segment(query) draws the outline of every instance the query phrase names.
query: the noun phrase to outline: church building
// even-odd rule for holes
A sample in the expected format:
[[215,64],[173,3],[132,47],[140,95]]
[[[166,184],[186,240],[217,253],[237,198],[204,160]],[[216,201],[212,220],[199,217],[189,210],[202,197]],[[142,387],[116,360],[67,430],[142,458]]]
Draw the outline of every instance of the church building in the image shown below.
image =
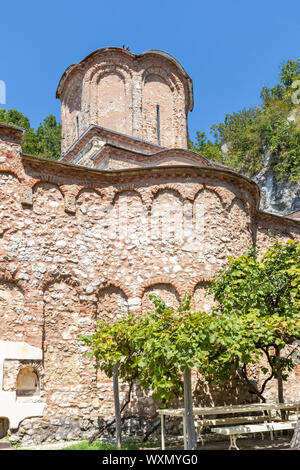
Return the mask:
[[[89,437],[102,421],[109,420],[114,413],[112,383],[84,354],[86,348],[77,335],[95,333],[96,321],[115,319],[132,311],[142,314],[153,308],[148,294],[156,292],[171,306],[176,307],[186,292],[192,293],[193,308],[209,311],[213,300],[204,293],[213,275],[226,265],[229,256],[237,257],[255,245],[260,250],[268,249],[275,238],[283,243],[289,239],[300,240],[300,223],[298,211],[285,217],[260,211],[260,192],[256,183],[229,167],[210,161],[188,149],[187,117],[193,106],[193,82],[178,60],[165,52],[152,50],[136,55],[124,49],[111,47],[94,51],[78,63],[69,66],[59,81],[56,96],[61,102],[62,141],[61,158],[56,161],[22,153],[21,142],[25,130],[0,122],[0,438],[10,430],[12,442],[40,442],[52,439],[79,439]],[[131,406],[140,419],[128,423],[129,432],[135,432],[158,407],[149,395],[136,388]],[[296,366],[285,388],[287,396],[300,399],[300,366]],[[203,386],[199,390],[198,404],[222,404],[223,394],[211,391]],[[276,400],[276,387],[270,382],[267,392],[269,400]],[[245,401],[254,399],[246,390],[238,398]],[[127,385],[121,383],[121,399],[126,397]]]

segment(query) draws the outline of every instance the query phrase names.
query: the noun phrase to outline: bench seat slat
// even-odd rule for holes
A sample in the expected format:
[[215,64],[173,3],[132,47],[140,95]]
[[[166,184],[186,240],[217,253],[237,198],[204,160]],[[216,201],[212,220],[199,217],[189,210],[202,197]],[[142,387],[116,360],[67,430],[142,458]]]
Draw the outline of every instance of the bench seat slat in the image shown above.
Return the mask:
[[248,422],[264,422],[268,420],[270,418],[267,416],[245,416],[243,417],[223,418],[198,420],[199,425],[202,426],[215,426],[225,424],[231,424],[235,423],[240,424]]
[[272,431],[280,430],[291,429],[295,428],[297,421],[290,421],[288,422],[274,422],[249,425],[251,424],[233,426],[229,427],[217,428],[212,429],[212,432],[220,434],[229,435],[236,435],[241,434],[256,433]]

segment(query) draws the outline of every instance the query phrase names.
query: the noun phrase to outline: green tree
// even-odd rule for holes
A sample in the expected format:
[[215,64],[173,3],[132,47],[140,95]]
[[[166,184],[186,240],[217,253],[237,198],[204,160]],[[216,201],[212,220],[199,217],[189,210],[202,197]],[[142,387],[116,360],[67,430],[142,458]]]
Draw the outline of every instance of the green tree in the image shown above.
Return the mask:
[[21,127],[27,130],[30,128],[30,123],[29,119],[20,112],[14,109],[10,109],[6,110],[4,108],[0,108],[0,122],[11,124],[16,126]]
[[[215,275],[209,290],[215,294],[216,305],[210,314],[192,311],[190,304],[190,296],[186,296],[177,309],[171,308],[159,297],[153,294],[150,296],[155,308],[141,317],[132,314],[113,323],[99,323],[95,334],[81,339],[91,348],[90,355],[96,358],[97,364],[109,377],[113,377],[118,364],[118,376],[128,383],[139,382],[141,388],[152,392],[153,398],[161,401],[162,406],[167,407],[173,397],[184,397],[188,436],[188,449],[196,449],[196,440],[192,401],[191,378],[191,368],[196,367],[205,378],[212,379],[216,382],[225,382],[237,374],[261,400],[265,401],[263,394],[267,383],[273,378],[277,379],[279,401],[283,403],[283,383],[293,366],[292,357],[284,353],[284,348],[300,338],[300,244],[290,241],[285,244],[276,243],[262,255],[253,250],[235,259],[230,258],[228,267]],[[247,367],[252,364],[260,367],[266,378],[260,390],[249,380]],[[266,358],[268,367],[261,361],[263,354]]]
[[[216,380],[224,381],[236,372],[240,377],[261,400],[265,401],[263,394],[267,383],[273,378],[277,379],[278,387],[278,402],[284,402],[283,383],[294,366],[291,355],[284,354],[285,347],[300,339],[300,242],[289,241],[284,244],[276,243],[261,256],[254,250],[236,259],[230,259],[228,268],[219,272],[214,278],[209,290],[214,293],[218,304],[213,310],[213,320],[210,326],[211,330],[211,343],[216,343],[215,352],[210,357],[206,373]],[[257,364],[265,375],[265,379],[260,390],[249,380],[246,367],[250,364]],[[290,446],[294,449],[300,449],[300,418],[298,421]],[[267,359],[267,369],[261,361],[262,355]]]
[[[132,331],[136,326],[136,320],[133,314],[125,317],[121,316],[117,321],[112,323],[106,322],[96,322],[97,332],[92,335],[80,336],[80,339],[88,346],[89,350],[88,355],[92,358],[96,358],[96,367],[103,371],[109,378],[113,378],[113,385],[115,409],[116,437],[116,442],[117,448],[121,448],[121,414],[129,403],[132,385],[137,381],[138,377],[137,371],[135,367],[134,368],[136,356],[140,352],[134,349],[132,341]],[[120,410],[120,405],[118,381],[119,377],[130,384],[128,399]]]
[[120,319],[114,324],[105,323],[99,324],[97,331],[94,335],[80,338],[91,348],[90,355],[96,358],[97,364],[109,377],[113,376],[115,364],[118,364],[118,374],[126,382],[138,382],[143,390],[151,390],[153,398],[160,401],[164,407],[169,405],[171,398],[184,396],[189,450],[197,446],[192,403],[191,372],[192,367],[200,367],[206,360],[208,348],[208,325],[211,317],[205,313],[193,312],[190,307],[190,297],[185,297],[177,309],[171,308],[158,296],[152,294],[150,297],[154,304],[154,310],[140,317],[131,314],[128,318]]
[[30,127],[30,123],[29,119],[20,112],[14,109],[10,109],[6,110],[2,107],[0,110],[0,122],[14,125],[22,128],[26,130],[26,132],[22,140],[22,150],[27,153],[34,154],[39,154],[39,148],[38,139],[35,133],[33,128]]
[[192,450],[196,448],[197,443],[195,430],[192,399],[191,376],[191,369],[195,367],[201,370],[205,370],[210,348],[208,326],[212,318],[206,313],[193,311],[190,304],[191,298],[187,294],[177,309],[171,308],[158,296],[152,294],[149,298],[154,302],[155,310],[142,317],[134,333],[134,343],[137,349],[142,350],[142,354],[138,356],[136,364],[139,371],[139,378],[141,385],[144,389],[151,389],[154,398],[162,400],[164,407],[168,405],[173,397],[184,397],[185,415],[187,427],[188,443],[188,449]]
[[[292,181],[298,181],[300,177],[300,119],[297,106],[293,103],[292,96],[295,90],[292,85],[295,81],[300,79],[300,59],[294,61],[290,60],[282,64],[279,74],[279,82],[273,88],[263,87],[260,94],[261,104],[247,109],[243,109],[232,114],[227,114],[224,121],[211,127],[214,141],[208,140],[203,132],[197,131],[195,143],[190,140],[189,145],[191,149],[214,161],[221,162],[247,175],[251,176],[263,168],[265,154],[268,150],[273,157],[275,174],[278,179],[286,178]],[[221,152],[224,143],[227,147],[227,151]],[[295,112],[294,121],[288,118]]]
[[31,128],[29,119],[20,112],[14,109],[8,109],[0,108],[0,122],[15,125],[26,130],[22,140],[22,152],[34,155],[41,156],[45,158],[56,159],[60,158],[61,136],[61,124],[57,122],[55,116],[51,115],[47,116],[39,126],[36,132]]
[[220,144],[214,143],[209,140],[204,132],[196,131],[196,138],[195,142],[189,141],[189,149],[200,154],[206,158],[210,160],[217,161],[222,163],[224,161],[224,157],[222,153]]
[[[273,378],[277,379],[279,403],[284,401],[283,390],[283,384],[293,367],[292,356],[284,354],[285,347],[300,339],[300,244],[290,240],[284,244],[276,243],[262,255],[253,250],[235,259],[229,258],[229,267],[218,272],[212,281],[209,291],[214,293],[217,304],[213,309],[213,320],[210,326],[211,330],[211,343],[216,345],[215,352],[210,358],[210,365],[206,371],[221,380],[226,380],[236,371],[239,375],[258,396],[261,400],[265,401],[263,394],[267,383]],[[252,363],[260,366],[266,378],[260,390],[249,380],[247,373],[247,366]],[[267,369],[261,360],[263,355],[267,361]]]
[[61,142],[61,124],[57,123],[56,119],[54,115],[48,115],[39,126],[36,133],[38,141],[39,149],[39,155],[50,159],[55,159],[59,158],[60,154]]

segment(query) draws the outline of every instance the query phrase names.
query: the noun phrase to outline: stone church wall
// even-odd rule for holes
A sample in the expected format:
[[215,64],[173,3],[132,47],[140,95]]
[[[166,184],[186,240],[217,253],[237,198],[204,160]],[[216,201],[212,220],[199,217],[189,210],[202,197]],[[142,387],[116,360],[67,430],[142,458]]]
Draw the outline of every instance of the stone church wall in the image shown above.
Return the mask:
[[[204,297],[205,287],[215,272],[226,265],[228,256],[238,256],[251,247],[257,238],[260,247],[266,247],[269,239],[256,214],[255,192],[250,184],[236,175],[194,168],[159,168],[155,170],[130,170],[116,176],[41,160],[20,155],[18,146],[1,151],[8,165],[0,167],[0,208],[2,220],[0,246],[0,340],[23,341],[43,349],[40,397],[47,402],[43,418],[33,418],[35,429],[51,429],[63,422],[64,436],[84,435],[96,428],[98,416],[107,420],[113,413],[112,383],[95,368],[92,360],[83,356],[85,348],[78,339],[78,334],[94,333],[96,320],[114,320],[130,311],[145,313],[150,307],[148,296],[151,292],[159,293],[171,306],[176,306],[185,292],[193,292],[193,304],[198,308],[208,309],[212,299]],[[146,409],[151,415],[155,406],[149,397],[136,389],[133,407],[142,416]],[[299,239],[299,224],[284,219],[292,236]],[[127,386],[122,386],[122,399],[126,396]],[[281,227],[281,233],[287,231],[286,227]],[[143,403],[143,409],[136,403]]]

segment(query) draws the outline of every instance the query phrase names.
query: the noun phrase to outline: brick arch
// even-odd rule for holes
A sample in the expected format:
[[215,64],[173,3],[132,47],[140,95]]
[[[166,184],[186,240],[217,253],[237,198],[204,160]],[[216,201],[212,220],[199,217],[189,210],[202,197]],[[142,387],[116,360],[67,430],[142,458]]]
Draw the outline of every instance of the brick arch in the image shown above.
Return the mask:
[[62,152],[65,152],[69,147],[72,141],[75,141],[79,136],[77,130],[77,118],[81,119],[80,116],[82,109],[82,105],[83,101],[82,96],[83,91],[82,80],[83,78],[81,69],[71,76],[68,86],[65,90],[64,96],[62,102],[61,110],[62,120],[65,124],[62,129]]
[[33,195],[37,186],[41,184],[50,184],[57,187],[57,188],[63,197],[64,197],[64,194],[61,187],[61,184],[58,179],[54,176],[48,175],[50,176],[45,176],[45,178],[39,180],[35,180],[31,187],[32,187]]
[[68,88],[65,93],[63,102],[66,108],[67,107],[68,109],[68,113],[71,114],[69,113],[75,110],[73,109],[70,111],[71,106],[69,105],[74,105],[74,98],[80,98],[80,107],[81,109],[81,105],[82,85],[83,75],[81,71],[77,71],[75,75],[70,79],[70,83],[68,84]]
[[143,71],[142,77],[143,87],[145,84],[148,76],[155,75],[156,75],[163,79],[170,88],[172,92],[177,91],[179,91],[178,81],[170,78],[172,75],[166,70],[161,66],[160,67],[150,66]]
[[103,285],[97,289],[97,298],[96,319],[99,321],[114,321],[120,317],[118,316],[128,315],[129,309],[128,304],[129,290],[117,282],[109,282],[101,284]]
[[[61,108],[62,118],[65,124],[62,130],[62,142],[63,146],[62,149],[64,151],[69,147],[70,143],[70,136],[74,142],[79,136],[81,132],[78,133],[78,119],[80,119],[80,115],[82,110],[82,93],[83,89],[82,84],[82,75],[81,71],[73,76],[63,99]],[[65,142],[67,138],[67,146]]]
[[78,294],[81,294],[80,286],[78,281],[74,279],[71,275],[58,274],[57,276],[50,276],[48,275],[43,281],[40,286],[43,292],[44,292],[51,286],[56,283],[60,283],[62,282],[72,287],[76,290]]
[[132,293],[130,289],[119,281],[109,280],[104,280],[97,288],[97,295],[101,290],[106,289],[112,287],[118,289],[123,292],[126,296],[128,298],[132,297]]
[[26,287],[26,286],[25,282],[16,278],[16,276],[19,270],[16,270],[13,274],[4,272],[0,272],[0,284],[2,281],[2,283],[6,282],[12,284],[13,284],[17,287],[22,291],[23,295],[25,295]]
[[61,188],[62,185],[61,184],[58,177],[57,177],[53,175],[45,175],[42,179],[34,180],[33,181],[32,189],[34,190],[35,186],[39,185],[37,184],[42,184],[44,183],[56,185],[62,194],[63,195]]
[[[193,288],[192,294],[191,305],[193,309],[198,309],[196,310],[202,311],[202,310],[209,314],[210,311],[212,306],[215,305],[214,298],[214,294],[210,294],[206,297],[205,292],[208,284],[210,284],[211,280],[212,279],[205,278],[201,278],[201,280],[198,279],[196,283]],[[199,290],[200,288],[200,305],[197,306],[196,300],[196,296],[198,288]]]
[[250,205],[248,202],[237,196],[235,196],[230,203],[228,207],[229,212],[230,211],[235,203],[241,203],[247,213],[250,213],[251,210]]
[[142,203],[144,204],[145,202],[143,198],[143,196],[140,191],[136,188],[134,184],[130,185],[128,185],[121,188],[115,190],[114,194],[112,196],[112,204],[115,204],[117,197],[121,194],[128,192],[136,193],[139,198],[140,198]]
[[177,293],[178,294],[178,298],[180,298],[184,295],[185,291],[185,290],[182,286],[172,279],[166,276],[160,276],[152,278],[151,279],[142,284],[136,293],[136,297],[140,298],[140,300],[143,296],[146,289],[148,288],[160,284],[169,285],[173,287]]
[[77,187],[76,192],[75,189],[73,195],[75,196],[76,202],[81,195],[82,194],[88,192],[93,192],[100,196],[102,198],[103,198],[105,194],[104,191],[98,188],[96,188],[87,186],[85,187],[80,187],[82,188]]
[[173,187],[173,185],[167,185],[167,187],[161,187],[155,192],[149,212],[149,227],[151,231],[151,236],[158,240],[165,239],[169,240],[172,243],[181,243],[182,241],[184,223],[185,205],[185,199],[177,187]]
[[[62,207],[64,203],[65,205],[65,196],[61,190],[61,186],[54,178],[50,177],[49,178],[45,178],[36,182],[32,188],[32,201],[33,207],[37,204],[38,204],[39,199],[37,196],[37,192],[39,188],[43,189],[43,184],[44,185],[48,185],[51,187],[49,188],[44,188],[46,190],[50,189],[54,189],[58,190],[59,193],[62,198]],[[48,196],[47,199],[48,201]]]
[[186,284],[186,292],[193,293],[198,284],[203,283],[210,283],[212,279],[210,276],[204,276],[206,275],[198,277],[196,281],[194,280],[192,280],[187,283]]
[[228,249],[229,255],[235,257],[240,256],[245,250],[253,247],[255,243],[256,233],[255,223],[251,207],[248,201],[246,201],[240,197],[235,197],[227,208],[226,223],[226,229],[225,236],[229,238],[230,236],[231,243]]
[[103,198],[103,193],[101,190],[90,187],[86,187],[84,188],[80,188],[76,193],[75,197],[75,201],[77,202],[81,195],[87,193],[95,194],[101,198],[102,200]]
[[244,226],[240,225],[239,224],[240,229],[247,229],[251,234],[252,240],[253,242],[255,238],[254,235],[255,230],[253,224],[252,212],[250,204],[239,197],[235,197],[231,202],[229,206],[228,207],[228,220],[230,220],[231,212],[235,207],[237,207],[239,211],[240,214],[241,210],[247,219]]
[[[179,305],[181,300],[181,296],[182,290],[178,289],[178,285],[173,282],[175,281],[167,282],[165,278],[157,278],[158,282],[154,280],[150,281],[144,285],[144,289],[140,289],[138,293],[141,299],[141,306],[140,310],[142,314],[153,309],[153,305],[152,305],[148,295],[153,291],[158,290],[158,294],[163,298],[168,306],[171,306],[176,309]],[[163,281],[159,281],[159,279],[163,279]]]
[[[229,207],[230,205],[237,196],[231,191],[226,188],[222,187],[215,188],[215,186],[213,189],[218,192],[219,196],[221,197],[223,202],[225,206]],[[209,186],[208,187],[209,189]]]
[[130,185],[118,189],[114,194],[113,200],[111,202],[112,206],[112,210],[110,214],[111,230],[119,237],[125,241],[125,243],[133,244],[136,246],[140,246],[140,237],[145,236],[148,224],[148,207],[139,191],[136,188],[132,189]]
[[25,179],[21,172],[16,169],[13,169],[8,166],[4,165],[0,165],[0,173],[8,173],[12,175],[17,178],[19,182],[23,182]]
[[101,79],[109,75],[117,75],[123,82],[125,86],[127,78],[123,68],[119,66],[118,67],[114,66],[115,67],[110,67],[102,68],[98,74],[97,72],[94,76],[93,81],[98,85]]
[[[180,92],[177,88],[177,84],[173,79],[172,74],[167,73],[162,67],[147,67],[142,76],[142,117],[143,123],[142,127],[143,139],[149,141],[154,142],[165,147],[176,147],[177,134],[180,134],[180,126],[176,117],[178,113],[177,107],[178,103],[178,96]],[[157,130],[157,114],[156,103],[159,107],[160,119],[160,137],[158,137]]]
[[40,361],[30,360],[26,361],[25,359],[25,361],[19,364],[18,367],[18,372],[23,369],[29,367],[31,367],[37,370],[40,376],[40,378],[43,374],[43,369],[42,362]]
[[[75,198],[76,209],[75,211],[78,217],[78,210],[87,204],[88,210],[89,212],[93,212],[93,218],[97,214],[98,217],[104,217],[100,215],[105,207],[105,201],[103,197],[103,193],[95,188],[90,188],[86,187],[80,189],[77,194]],[[88,198],[85,200],[85,196]],[[83,196],[81,200],[79,199]]]
[[201,192],[207,191],[213,193],[217,196],[220,201],[223,208],[225,208],[225,202],[224,202],[220,191],[219,188],[206,186],[207,185],[202,185],[204,186],[195,193],[193,201],[194,203]]
[[89,83],[89,87],[93,86],[96,83],[101,79],[103,75],[109,74],[111,73],[115,73],[120,75],[125,82],[132,78],[132,72],[129,66],[125,64],[121,64],[118,62],[113,62],[109,64],[107,63],[98,63],[91,66],[87,72],[85,78],[84,76],[84,81]]
[[41,361],[27,360],[24,361],[20,363],[19,362],[16,372],[16,379],[15,377],[16,383],[16,390],[17,388],[17,382],[19,374],[22,370],[26,369],[31,367],[33,369],[37,376],[39,384],[39,388],[38,389],[40,393],[42,389],[44,384],[44,369]]
[[[107,128],[118,130],[122,129],[122,133],[130,134],[132,130],[131,127],[131,122],[128,118],[128,113],[132,105],[132,76],[129,69],[118,63],[103,63],[92,67],[91,72],[89,75],[88,89],[89,99],[89,115],[90,121]],[[119,82],[117,82],[117,88],[121,94],[118,109],[117,117],[119,118],[118,125],[121,129],[115,128],[114,129],[115,123],[110,121],[103,124],[103,119],[107,118],[106,112],[102,115],[100,104],[102,102],[100,94],[101,81],[110,76],[118,77],[122,86],[119,90]],[[119,116],[121,109],[123,114]],[[86,83],[87,76],[85,80]]]
[[213,227],[214,235],[221,237],[221,232],[222,230],[220,224],[215,228],[216,219],[221,220],[227,217],[226,209],[221,196],[216,188],[209,188],[205,186],[197,192],[192,203],[192,217],[194,233],[202,249],[206,243],[210,248],[206,248],[216,253],[218,249],[219,244],[213,243],[210,235],[211,227]]
[[157,186],[152,189],[152,202],[158,197],[160,193],[162,193],[170,191],[176,194],[179,198],[182,203],[183,203],[184,199],[186,198],[182,191],[182,188],[178,186],[175,182],[174,184],[168,184],[161,186]]

